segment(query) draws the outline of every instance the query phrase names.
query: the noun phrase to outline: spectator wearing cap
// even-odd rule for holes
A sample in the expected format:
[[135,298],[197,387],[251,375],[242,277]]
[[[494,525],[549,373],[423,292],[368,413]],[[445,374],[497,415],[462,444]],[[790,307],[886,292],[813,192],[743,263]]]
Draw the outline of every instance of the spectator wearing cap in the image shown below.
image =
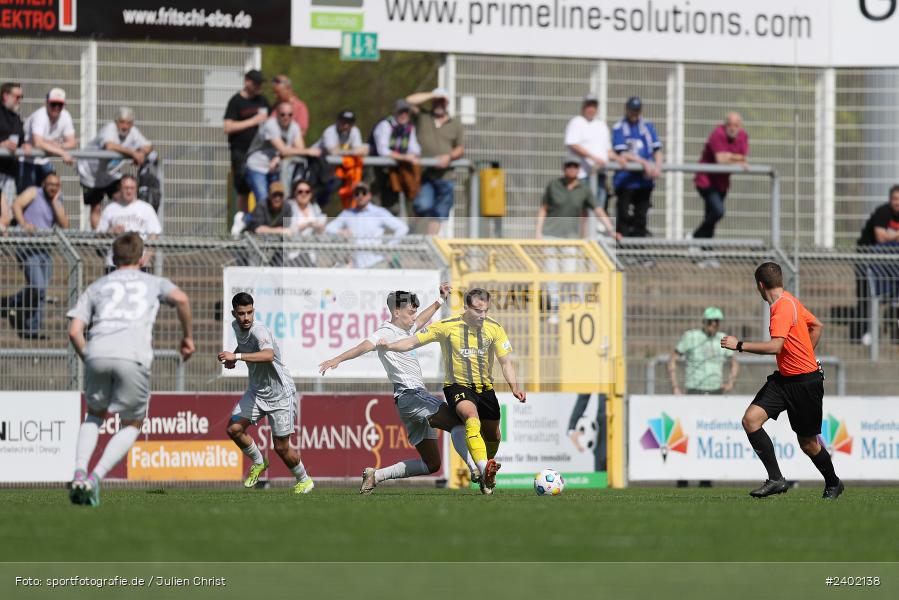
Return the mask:
[[[18,113],[23,94],[21,83],[5,82],[0,87],[0,128],[0,148],[4,148],[10,153],[14,153],[21,145],[27,154],[30,150],[30,146],[26,144],[23,123]],[[8,210],[16,198],[16,178],[18,174],[18,163],[16,157],[12,156],[0,156],[0,206],[6,205],[8,215]]]
[[362,179],[362,158],[369,153],[369,145],[363,141],[360,130],[356,125],[357,118],[354,111],[347,109],[338,113],[335,123],[326,128],[315,145],[324,153],[345,158],[342,164],[334,170],[334,176],[325,178],[317,193],[318,203],[322,206],[326,205],[335,189],[341,184],[340,196],[344,208],[352,205],[354,186]]
[[291,80],[286,75],[282,74],[272,78],[272,86],[277,102],[287,102],[291,104],[293,116],[292,118],[300,128],[301,132],[304,136],[308,132],[309,124],[309,112],[306,103],[297,97],[293,89]]
[[[111,199],[119,192],[119,183],[123,176],[121,168],[124,162],[120,159],[81,159],[76,162],[83,191],[83,203],[91,207],[90,221],[91,229],[96,230],[99,224],[104,196]],[[114,121],[106,124],[95,138],[86,145],[86,150],[107,150],[117,152],[130,158],[135,165],[141,166],[146,160],[153,147],[134,124],[135,120],[134,111],[128,107],[118,108]]]
[[421,153],[421,148],[417,139],[415,127],[411,120],[411,106],[404,98],[395,101],[393,113],[380,121],[373,128],[369,143],[373,155],[389,157],[398,162],[397,167],[375,169],[377,186],[382,206],[396,212],[400,191],[406,198],[413,199],[418,195],[421,175],[418,164]]
[[228,137],[233,184],[237,197],[237,210],[232,228],[232,234],[236,228],[238,234],[243,227],[245,213],[248,209],[247,200],[250,190],[246,177],[246,162],[247,152],[256,135],[258,128],[268,119],[270,107],[268,102],[261,93],[264,78],[260,71],[253,69],[245,74],[243,88],[230,99],[225,110],[223,125],[224,132]]
[[[359,182],[354,188],[355,206],[344,210],[326,226],[325,231],[333,235],[338,235],[357,240],[361,246],[383,237],[389,229],[392,234],[392,238],[396,240],[406,235],[409,230],[407,225],[384,208],[371,203],[372,194],[369,186],[363,182]],[[371,268],[387,261],[385,256],[376,252],[355,252],[351,264],[357,268]]]
[[597,117],[599,102],[598,98],[593,92],[584,96],[581,107],[581,114],[574,117],[568,122],[565,132],[565,144],[568,152],[578,157],[580,162],[579,166],[578,179],[587,180],[594,173],[598,173],[597,186],[596,205],[606,210],[607,203],[605,165],[608,161],[615,158],[611,148],[610,133],[607,124]]
[[[705,164],[720,164],[737,165],[748,169],[747,157],[749,152],[748,136],[742,126],[742,119],[739,113],[731,112],[726,115],[725,122],[715,128],[704,145],[699,162]],[[725,200],[729,189],[730,175],[725,173],[697,173],[694,178],[696,188],[704,203],[704,219],[693,233],[693,238],[714,238],[715,227],[725,214]]]
[[[703,395],[714,394],[725,394],[732,391],[740,370],[739,364],[736,360],[734,352],[721,347],[720,341],[726,334],[718,330],[725,314],[718,307],[707,307],[703,314],[703,324],[701,328],[686,331],[671,354],[668,364],[668,370],[673,392],[678,395],[684,393],[677,380],[677,361],[682,358],[686,361],[685,380],[686,393]],[[726,361],[731,362],[726,383],[723,377],[723,368]]]
[[285,187],[281,181],[272,181],[267,189],[268,203],[257,203],[255,208],[247,225],[247,231],[259,235],[271,234],[278,235],[292,235],[288,226],[294,217],[292,204],[285,201]]
[[651,235],[647,227],[647,216],[651,203],[651,195],[655,185],[655,180],[661,173],[660,167],[663,161],[662,146],[653,124],[642,118],[642,100],[635,96],[628,99],[625,108],[625,116],[612,129],[612,149],[616,153],[619,164],[624,167],[630,162],[638,162],[643,168],[643,172],[631,172],[622,169],[615,174],[613,184],[617,198],[617,230],[625,237],[647,237]]
[[[65,108],[66,94],[63,89],[55,87],[48,92],[45,104],[33,112],[26,120],[24,126],[25,139],[33,148],[44,151],[47,155],[60,157],[66,165],[72,166],[76,163],[69,151],[77,147],[74,125],[70,112]],[[49,157],[28,157],[21,163],[22,171],[19,184],[21,189],[33,186],[40,186],[46,176],[55,171]]]
[[[454,172],[449,166],[452,161],[460,159],[464,155],[463,136],[463,129],[460,122],[452,118],[448,112],[449,92],[442,88],[437,88],[430,92],[421,92],[410,95],[405,99],[412,107],[418,140],[421,146],[421,156],[427,158],[437,158],[438,166],[425,168],[422,173],[420,190],[412,205],[417,216],[428,219],[427,232],[430,236],[439,234],[442,223],[447,220],[454,203]],[[430,112],[421,112],[420,106],[430,101]]]
[[246,166],[246,180],[256,199],[256,206],[263,205],[267,201],[269,186],[279,178],[279,166],[282,158],[294,156],[319,156],[322,152],[317,148],[306,148],[300,128],[293,119],[293,108],[289,102],[280,102],[275,107],[274,115],[259,128],[247,153]]

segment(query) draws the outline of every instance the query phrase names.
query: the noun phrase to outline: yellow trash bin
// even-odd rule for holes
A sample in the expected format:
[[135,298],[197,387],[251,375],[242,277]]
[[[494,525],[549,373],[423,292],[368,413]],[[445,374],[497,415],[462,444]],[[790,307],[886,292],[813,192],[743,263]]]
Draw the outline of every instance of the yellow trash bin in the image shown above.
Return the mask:
[[504,170],[495,166],[491,168],[485,168],[480,170],[480,214],[484,217],[501,217],[506,215],[505,195]]

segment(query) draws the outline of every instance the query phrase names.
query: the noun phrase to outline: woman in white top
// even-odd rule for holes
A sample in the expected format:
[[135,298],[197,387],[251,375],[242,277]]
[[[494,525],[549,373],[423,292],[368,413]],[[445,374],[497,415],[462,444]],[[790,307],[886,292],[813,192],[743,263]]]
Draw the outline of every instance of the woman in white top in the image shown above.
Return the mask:
[[[316,202],[312,202],[313,196],[313,190],[310,182],[302,178],[294,184],[291,202],[293,213],[288,229],[291,235],[306,238],[323,233],[327,219]],[[288,253],[288,262],[291,266],[312,267],[316,266],[318,260],[314,252],[293,251]]]

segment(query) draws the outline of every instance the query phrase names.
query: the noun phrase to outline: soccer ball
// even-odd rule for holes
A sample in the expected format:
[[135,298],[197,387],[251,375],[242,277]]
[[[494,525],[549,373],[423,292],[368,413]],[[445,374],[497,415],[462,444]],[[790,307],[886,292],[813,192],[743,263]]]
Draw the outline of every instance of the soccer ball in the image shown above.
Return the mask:
[[599,426],[597,421],[583,416],[577,423],[575,430],[581,434],[581,443],[584,448],[592,452],[596,447],[598,443],[599,433]]
[[561,494],[564,489],[565,485],[564,479],[560,473],[552,469],[545,469],[535,476],[534,485],[535,492],[539,496],[557,496]]

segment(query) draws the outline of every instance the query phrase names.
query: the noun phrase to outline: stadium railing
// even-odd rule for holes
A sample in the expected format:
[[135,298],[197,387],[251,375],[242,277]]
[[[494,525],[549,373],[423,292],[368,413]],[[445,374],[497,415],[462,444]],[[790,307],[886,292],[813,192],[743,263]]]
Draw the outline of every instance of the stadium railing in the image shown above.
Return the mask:
[[[846,395],[846,365],[840,358],[832,356],[817,356],[818,361],[824,366],[834,366],[836,373],[837,394],[841,396]],[[651,360],[647,361],[645,379],[646,385],[645,392],[648,396],[656,394],[656,379],[657,367],[667,363],[670,359],[670,354],[660,354]],[[771,371],[776,370],[776,361],[773,356],[735,355],[734,358],[742,365],[763,365]],[[678,364],[682,364],[684,360],[678,360]]]

